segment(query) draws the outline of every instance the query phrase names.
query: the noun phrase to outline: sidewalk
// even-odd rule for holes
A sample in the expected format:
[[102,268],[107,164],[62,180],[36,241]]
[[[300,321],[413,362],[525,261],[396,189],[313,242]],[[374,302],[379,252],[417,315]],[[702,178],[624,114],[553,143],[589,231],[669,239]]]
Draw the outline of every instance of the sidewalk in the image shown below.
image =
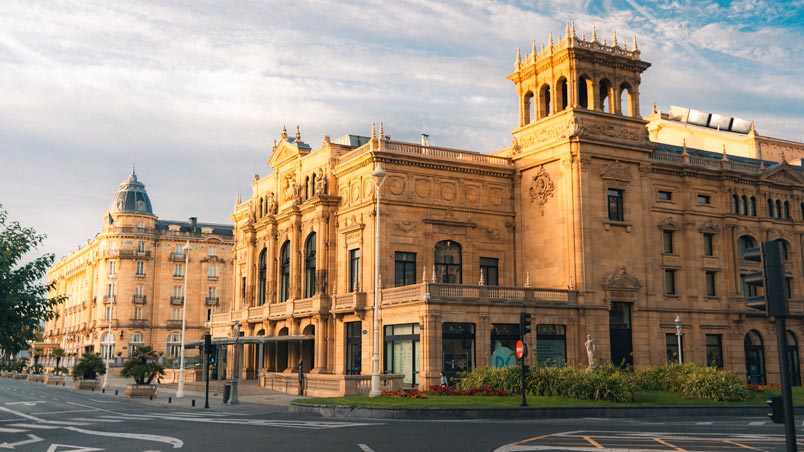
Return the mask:
[[[210,381],[209,398],[210,410],[222,412],[277,413],[289,413],[290,402],[301,397],[266,389],[259,386],[256,380],[248,380],[238,383],[238,399],[239,403],[235,405],[223,403],[223,382]],[[177,383],[158,384],[158,395],[151,400],[147,398],[134,398],[128,399],[124,396],[126,385],[133,382],[114,373],[110,373],[105,392],[101,390],[95,390],[109,396],[151,405],[175,408],[204,409],[205,395],[205,382],[184,383],[184,398],[176,398]],[[72,379],[64,387],[71,389]]]

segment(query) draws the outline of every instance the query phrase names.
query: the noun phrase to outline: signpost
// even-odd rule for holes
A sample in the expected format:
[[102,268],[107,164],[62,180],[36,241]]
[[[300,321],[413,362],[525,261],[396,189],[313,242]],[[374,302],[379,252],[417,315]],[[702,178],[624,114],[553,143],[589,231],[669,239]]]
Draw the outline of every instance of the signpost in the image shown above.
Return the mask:
[[517,359],[521,359],[524,357],[525,353],[525,343],[521,340],[516,341],[516,346],[515,355]]

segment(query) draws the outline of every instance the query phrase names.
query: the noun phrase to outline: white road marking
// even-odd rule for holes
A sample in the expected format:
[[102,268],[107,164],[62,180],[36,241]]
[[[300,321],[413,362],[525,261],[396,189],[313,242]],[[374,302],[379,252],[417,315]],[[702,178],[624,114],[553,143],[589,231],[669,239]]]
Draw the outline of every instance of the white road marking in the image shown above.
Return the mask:
[[362,451],[367,452],[374,452],[368,445],[364,444],[358,444],[358,446]]
[[82,429],[74,427],[66,427],[64,429],[86,434],[101,436],[118,437],[151,441],[167,443],[172,445],[174,449],[183,447],[183,443],[180,439],[166,436],[158,435],[111,432],[104,432]]
[[753,421],[748,423],[749,426],[762,426],[767,424],[769,422],[767,421]]
[[88,422],[93,423],[91,422],[110,423],[119,423],[124,421],[120,419],[113,419],[91,418],[75,418],[73,419],[77,421]]
[[63,411],[38,412],[32,413],[30,414],[35,415],[41,415],[60,414],[73,413],[92,412],[96,410],[65,410]]
[[46,403],[45,401],[37,400],[35,401],[28,401],[12,402],[4,404],[6,405],[19,405],[30,406],[34,406],[41,403]]
[[3,442],[5,443],[0,444],[0,448],[13,449],[17,446],[25,445],[43,441],[43,439],[32,434],[28,434],[29,439],[13,443]]
[[0,427],[0,433],[18,433],[28,431],[23,429],[6,428]]
[[47,430],[58,429],[62,427],[52,425],[38,424],[33,424],[17,423],[15,424],[9,424],[9,426],[30,429],[34,429]]
[[[101,451],[106,449],[91,448],[80,446],[76,446],[59,444],[52,444],[46,452],[88,452]],[[60,448],[70,448],[68,449],[58,449]]]
[[696,422],[696,425],[710,425],[714,424],[714,422]]

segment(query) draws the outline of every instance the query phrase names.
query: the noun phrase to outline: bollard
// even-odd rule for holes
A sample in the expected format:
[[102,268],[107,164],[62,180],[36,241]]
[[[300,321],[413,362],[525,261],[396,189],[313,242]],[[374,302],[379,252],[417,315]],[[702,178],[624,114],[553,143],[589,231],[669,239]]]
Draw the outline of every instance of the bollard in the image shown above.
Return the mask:
[[115,392],[115,396],[119,395],[118,394],[118,390],[116,388]]
[[172,403],[172,397],[168,397],[168,402],[169,404]]
[[62,385],[64,388],[66,384],[63,380]]
[[105,388],[102,388],[102,393],[105,394]]
[[153,400],[153,395],[149,395],[149,400]]
[[191,406],[194,407],[196,406],[196,402],[195,399],[192,399],[191,402]]
[[95,386],[94,385],[91,387],[91,391],[94,392],[95,390]]

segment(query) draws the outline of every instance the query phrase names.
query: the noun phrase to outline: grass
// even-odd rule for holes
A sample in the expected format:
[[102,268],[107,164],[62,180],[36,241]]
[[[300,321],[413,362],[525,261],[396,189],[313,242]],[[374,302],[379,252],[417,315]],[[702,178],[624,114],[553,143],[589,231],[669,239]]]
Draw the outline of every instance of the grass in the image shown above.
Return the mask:
[[[445,396],[428,394],[426,399],[407,398],[388,396],[373,398],[365,396],[297,399],[296,403],[309,404],[361,406],[369,407],[408,408],[505,408],[518,407],[521,401],[521,396]],[[767,398],[772,395],[779,395],[779,390],[769,389],[764,392],[748,391],[749,397],[743,402],[718,402],[696,399],[687,399],[679,394],[665,391],[646,391],[638,393],[637,402],[620,404],[611,402],[582,400],[560,397],[544,397],[528,396],[527,400],[529,407],[566,407],[637,406],[765,406]],[[804,388],[796,386],[793,390],[793,405],[804,405]]]

